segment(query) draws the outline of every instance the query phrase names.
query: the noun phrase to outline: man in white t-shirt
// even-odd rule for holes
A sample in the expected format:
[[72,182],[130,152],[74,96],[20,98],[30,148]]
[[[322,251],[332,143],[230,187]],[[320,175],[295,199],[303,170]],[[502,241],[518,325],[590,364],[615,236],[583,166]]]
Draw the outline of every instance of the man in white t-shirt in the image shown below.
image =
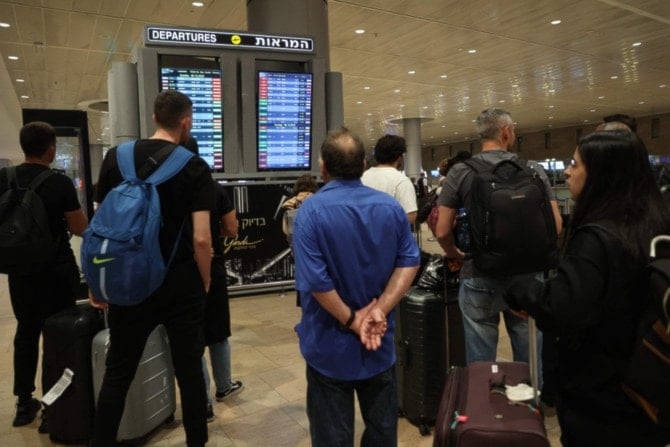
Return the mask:
[[361,179],[364,185],[387,193],[395,198],[400,204],[407,215],[410,224],[414,224],[417,213],[417,204],[415,188],[411,180],[400,171],[403,167],[403,154],[407,151],[405,139],[399,136],[391,135],[385,135],[378,140],[374,148],[374,157],[377,165],[365,171]]

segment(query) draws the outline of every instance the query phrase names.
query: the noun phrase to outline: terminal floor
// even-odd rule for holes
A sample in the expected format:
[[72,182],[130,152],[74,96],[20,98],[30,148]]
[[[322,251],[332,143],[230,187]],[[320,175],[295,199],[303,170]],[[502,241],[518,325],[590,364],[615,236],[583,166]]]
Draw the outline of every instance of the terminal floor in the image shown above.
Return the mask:
[[[310,445],[307,418],[305,412],[305,364],[300,354],[293,328],[300,315],[299,309],[295,307],[295,296],[293,292],[281,293],[276,292],[231,299],[232,333],[231,341],[233,378],[244,381],[245,389],[225,402],[214,404],[215,421],[209,424],[209,447],[306,447]],[[5,275],[0,275],[0,377],[5,377],[0,382],[0,447],[30,447],[54,445],[46,435],[37,434],[38,421],[24,427],[15,428],[11,426],[15,408],[15,399],[12,393],[12,346],[15,324],[9,300]],[[399,447],[432,447],[432,435],[421,436],[417,428],[401,418],[398,431]],[[185,445],[183,428],[179,425],[161,430],[146,445],[158,447],[180,447]],[[548,412],[545,420],[552,447],[559,447],[560,430],[553,412]],[[505,331],[502,327],[498,356],[501,361],[511,359],[511,348]],[[439,252],[438,245],[428,239],[424,230],[423,249],[430,252]],[[357,412],[356,425],[356,444],[358,446],[363,426],[362,419]],[[177,421],[181,418],[179,408],[176,414]]]

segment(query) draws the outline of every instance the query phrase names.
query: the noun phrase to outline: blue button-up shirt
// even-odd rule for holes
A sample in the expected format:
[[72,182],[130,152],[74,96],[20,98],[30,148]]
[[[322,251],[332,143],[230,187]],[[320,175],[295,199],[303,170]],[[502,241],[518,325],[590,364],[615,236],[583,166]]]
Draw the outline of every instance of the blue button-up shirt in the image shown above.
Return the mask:
[[364,186],[359,179],[330,181],[300,207],[294,226],[293,245],[296,269],[296,288],[300,293],[303,312],[301,321],[297,326],[301,351],[308,364],[325,376],[342,380],[360,380],[369,378],[390,368],[395,362],[393,311],[388,317],[388,330],[378,351],[367,351],[355,333],[340,329],[339,322],[312,297],[311,292],[326,292],[335,289],[346,304],[355,310],[363,307],[383,292],[394,269],[398,267],[411,267],[419,265],[419,250],[410,229],[406,214],[396,200],[389,195]]

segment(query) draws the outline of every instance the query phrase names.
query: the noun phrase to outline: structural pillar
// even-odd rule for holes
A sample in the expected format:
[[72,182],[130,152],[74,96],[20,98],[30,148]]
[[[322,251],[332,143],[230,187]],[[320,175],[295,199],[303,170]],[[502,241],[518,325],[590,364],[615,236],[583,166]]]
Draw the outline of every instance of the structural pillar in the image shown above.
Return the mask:
[[138,85],[137,69],[135,64],[117,61],[113,63],[111,68],[108,73],[108,93],[109,115],[109,124],[111,141],[112,147],[129,140],[138,139],[140,136],[139,125],[139,108]]
[[434,118],[420,117],[409,117],[390,120],[390,122],[396,124],[402,124],[403,128],[403,132],[407,147],[407,152],[404,159],[404,166],[405,174],[411,178],[413,177],[418,178],[422,170],[422,163],[421,150],[422,146],[421,125],[424,122],[430,121]]
[[329,41],[327,0],[247,0],[247,21],[248,31],[269,34],[281,34],[310,37],[314,38],[315,50],[315,57],[325,59],[327,72],[330,68],[329,61]]

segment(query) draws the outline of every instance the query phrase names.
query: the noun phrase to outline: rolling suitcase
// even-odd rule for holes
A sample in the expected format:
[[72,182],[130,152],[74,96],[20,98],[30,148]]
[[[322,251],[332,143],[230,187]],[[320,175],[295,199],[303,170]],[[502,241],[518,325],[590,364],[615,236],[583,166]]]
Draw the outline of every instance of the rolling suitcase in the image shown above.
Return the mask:
[[[522,362],[475,362],[466,367],[456,367],[451,370],[445,385],[435,426],[433,447],[509,447],[513,446],[534,447],[550,447],[544,425],[544,418],[539,408],[538,401],[537,331],[533,320],[529,318],[530,340],[530,365]],[[516,396],[505,386],[514,386],[529,382],[531,385],[529,395],[527,390]]]
[[458,301],[454,299],[453,287],[435,291],[412,286],[400,304],[396,316],[396,346],[397,360],[396,367],[398,391],[399,414],[418,427],[422,435],[426,435],[435,421],[442,391],[449,365],[465,363],[463,327],[459,312],[446,309],[455,307],[458,311]]
[[[117,441],[124,441],[144,438],[164,423],[173,419],[173,415],[176,409],[175,380],[166,328],[162,325],[158,325],[148,337],[137,371],[128,392],[122,418],[117,434]],[[104,329],[94,338],[92,346],[93,380],[96,401],[101,387],[105,369],[105,361],[110,342],[109,329]]]
[[45,321],[43,332],[42,382],[45,391],[55,386],[61,377],[70,375],[71,383],[64,388],[51,404],[45,405],[50,439],[60,443],[78,443],[87,441],[92,434],[94,414],[94,402],[91,365],[91,343],[95,335],[104,328],[102,313],[92,308],[85,302],[80,302],[77,307],[65,310],[50,317]]

